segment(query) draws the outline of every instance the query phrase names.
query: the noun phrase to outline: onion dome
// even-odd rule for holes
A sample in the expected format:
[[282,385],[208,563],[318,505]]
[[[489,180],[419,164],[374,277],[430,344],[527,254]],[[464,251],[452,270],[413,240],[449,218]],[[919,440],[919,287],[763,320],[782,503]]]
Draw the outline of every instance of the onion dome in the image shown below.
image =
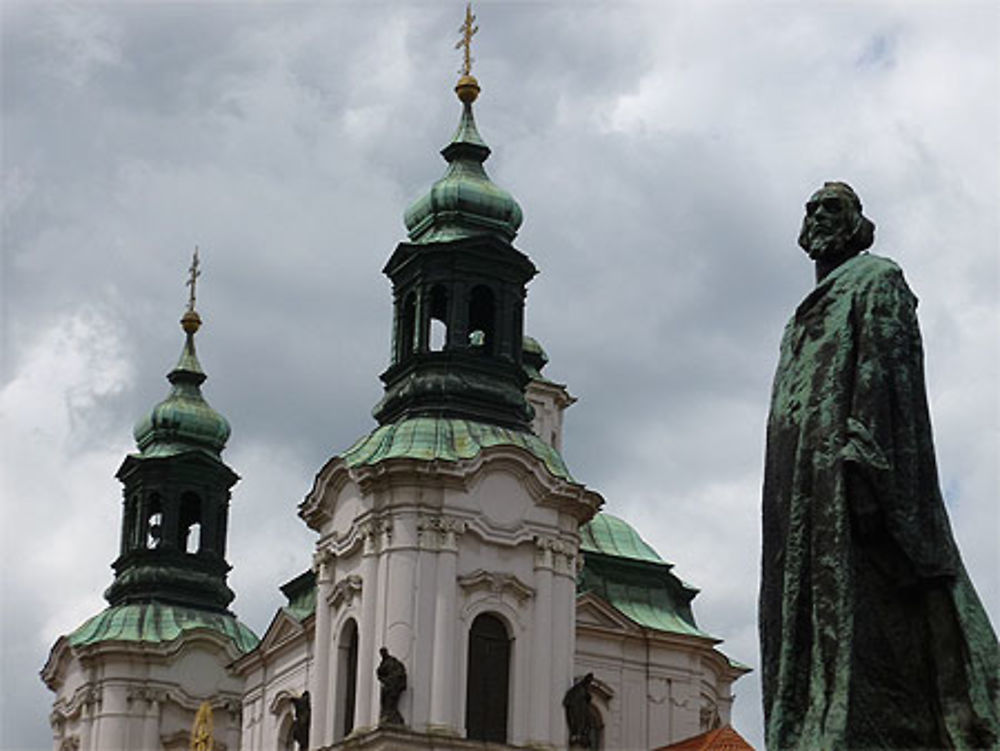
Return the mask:
[[133,433],[142,456],[168,456],[192,450],[206,451],[217,459],[230,435],[231,428],[226,418],[212,409],[202,396],[200,386],[207,378],[196,356],[194,336],[201,324],[200,316],[190,308],[180,320],[186,339],[179,361],[167,378],[173,387],[167,397],[153,408],[151,412],[136,423]]
[[477,131],[471,106],[481,90],[475,78],[467,74],[462,76],[455,88],[463,107],[459,124],[453,139],[441,152],[449,166],[444,176],[433,185],[428,193],[418,199],[406,210],[404,218],[410,240],[415,243],[432,243],[480,235],[496,235],[508,241],[513,240],[522,221],[522,210],[512,195],[490,181],[483,166],[491,151]]

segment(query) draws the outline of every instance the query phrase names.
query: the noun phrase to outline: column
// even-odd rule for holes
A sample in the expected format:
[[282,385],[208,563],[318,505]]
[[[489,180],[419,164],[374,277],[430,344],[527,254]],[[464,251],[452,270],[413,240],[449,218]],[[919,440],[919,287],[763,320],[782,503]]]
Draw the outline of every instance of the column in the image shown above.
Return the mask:
[[553,652],[557,648],[552,639],[553,577],[552,570],[553,562],[552,539],[536,536],[535,567],[535,582],[536,594],[533,602],[531,680],[531,696],[529,728],[530,741],[541,744],[549,743],[551,734],[550,719],[552,710],[553,666]]
[[159,697],[154,694],[147,696],[147,702],[142,723],[142,747],[143,751],[156,751],[160,748],[159,729]]
[[456,607],[457,585],[457,536],[462,528],[457,521],[441,518],[440,548],[436,556],[436,582],[430,715],[429,722],[431,731],[459,735],[457,716],[458,696],[457,692],[455,662],[457,646],[457,612]]
[[358,625],[359,637],[358,676],[354,726],[356,730],[377,725],[377,718],[372,709],[372,700],[375,694],[374,677],[375,665],[374,658],[379,646],[377,642],[378,636],[375,632],[375,620],[377,593],[378,545],[375,524],[370,521],[363,525],[361,532],[364,547],[361,568],[362,585],[361,598],[361,616]]
[[316,613],[314,636],[314,668],[310,688],[311,709],[310,718],[310,744],[317,747],[326,745],[332,741],[328,717],[331,713],[334,698],[329,695],[333,675],[330,656],[332,639],[331,628],[331,608],[328,599],[333,584],[334,566],[335,561],[333,551],[328,547],[321,547],[314,556],[313,568],[317,577]]
[[573,683],[573,658],[575,650],[576,546],[563,540],[555,540],[553,553],[554,561],[553,592],[553,628],[555,634],[566,634],[566,638],[554,642],[551,681],[551,696],[560,699],[551,706],[551,734],[550,741],[558,747],[564,747],[568,740],[568,730],[560,700]]

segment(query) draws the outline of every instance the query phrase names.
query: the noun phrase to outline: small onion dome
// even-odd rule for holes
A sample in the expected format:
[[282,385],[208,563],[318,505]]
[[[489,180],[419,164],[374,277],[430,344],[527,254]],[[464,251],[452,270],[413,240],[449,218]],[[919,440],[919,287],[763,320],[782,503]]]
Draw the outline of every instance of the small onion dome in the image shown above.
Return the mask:
[[153,408],[151,412],[136,423],[133,433],[140,452],[145,456],[168,456],[191,450],[204,450],[217,457],[226,444],[231,432],[228,420],[210,407],[201,394],[200,386],[206,378],[195,353],[194,335],[200,325],[200,320],[194,311],[185,312],[181,322],[186,334],[186,341],[177,366],[166,376],[172,387],[167,397]]
[[512,196],[490,180],[483,166],[491,151],[477,131],[471,106],[479,91],[478,84],[473,76],[462,76],[455,90],[463,104],[461,119],[453,139],[441,152],[449,165],[444,176],[433,185],[428,193],[416,200],[406,211],[404,217],[410,240],[415,243],[441,242],[486,234],[498,235],[509,242],[514,239],[523,219],[521,208]]
[[525,335],[523,339],[522,348],[522,361],[523,367],[528,376],[534,380],[545,380],[541,372],[549,360],[547,354],[541,345],[537,340],[530,336]]

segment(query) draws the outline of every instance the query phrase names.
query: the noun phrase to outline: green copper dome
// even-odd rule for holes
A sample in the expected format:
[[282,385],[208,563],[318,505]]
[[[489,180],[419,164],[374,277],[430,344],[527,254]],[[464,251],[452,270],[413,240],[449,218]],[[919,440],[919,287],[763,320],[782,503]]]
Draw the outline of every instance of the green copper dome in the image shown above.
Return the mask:
[[405,212],[405,222],[410,240],[415,243],[440,242],[486,234],[496,235],[508,241],[513,240],[522,221],[522,209],[509,193],[491,182],[483,166],[491,151],[477,132],[472,110],[472,101],[463,101],[463,110],[458,128],[451,142],[441,152],[449,165],[445,175],[432,186],[429,192],[413,203]]
[[173,387],[166,398],[155,406],[151,412],[136,423],[133,433],[142,457],[169,456],[191,450],[203,450],[218,458],[230,435],[230,425],[224,417],[209,406],[201,394],[200,386],[206,378],[195,353],[194,336],[200,322],[196,313],[188,313],[182,321],[186,334],[186,341],[177,366],[166,376]]

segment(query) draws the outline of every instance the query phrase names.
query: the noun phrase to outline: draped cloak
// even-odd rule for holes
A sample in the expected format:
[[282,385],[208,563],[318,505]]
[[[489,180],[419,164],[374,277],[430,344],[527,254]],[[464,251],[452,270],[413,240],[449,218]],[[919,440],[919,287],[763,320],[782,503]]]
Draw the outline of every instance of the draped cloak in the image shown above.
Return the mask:
[[[805,298],[786,327],[772,393],[763,493],[763,551],[759,619],[767,748],[824,751],[887,748],[998,748],[1000,662],[996,637],[962,565],[939,489],[923,375],[922,348],[916,317],[916,301],[895,262],[863,252],[837,267]],[[849,464],[871,493],[849,493],[845,471]]]

